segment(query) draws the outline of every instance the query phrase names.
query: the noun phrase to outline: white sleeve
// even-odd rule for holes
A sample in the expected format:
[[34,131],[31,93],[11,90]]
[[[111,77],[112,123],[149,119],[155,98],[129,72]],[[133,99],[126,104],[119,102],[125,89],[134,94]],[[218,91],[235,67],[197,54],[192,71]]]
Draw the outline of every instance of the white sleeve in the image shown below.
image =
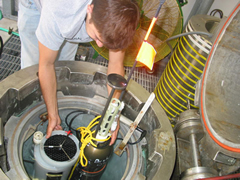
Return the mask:
[[41,11],[41,15],[40,20],[38,27],[36,31],[36,35],[39,41],[45,46],[52,50],[59,50],[59,49],[62,44],[64,40],[64,39],[61,34],[60,31],[59,27],[58,27],[53,15],[52,11],[47,7],[49,6],[43,6]]

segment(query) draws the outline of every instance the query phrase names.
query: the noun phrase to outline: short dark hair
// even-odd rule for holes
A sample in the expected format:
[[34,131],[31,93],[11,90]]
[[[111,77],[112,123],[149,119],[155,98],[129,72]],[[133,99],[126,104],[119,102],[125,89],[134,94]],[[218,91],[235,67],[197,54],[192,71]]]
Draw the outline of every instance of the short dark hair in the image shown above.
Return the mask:
[[124,49],[128,47],[132,42],[140,17],[140,13],[138,5],[135,0],[92,0],[93,7],[92,16],[91,20],[99,32],[101,37],[103,41],[104,46],[109,49]]

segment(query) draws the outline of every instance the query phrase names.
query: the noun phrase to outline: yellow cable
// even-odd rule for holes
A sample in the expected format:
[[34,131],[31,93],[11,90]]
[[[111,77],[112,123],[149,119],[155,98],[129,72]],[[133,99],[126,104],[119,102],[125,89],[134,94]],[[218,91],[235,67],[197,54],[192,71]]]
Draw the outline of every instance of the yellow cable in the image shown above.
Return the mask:
[[[179,90],[171,80],[167,72],[166,75],[168,79],[171,84],[180,94],[189,99],[193,101],[194,101],[193,98],[189,97],[182,92],[183,91]],[[166,67],[170,75],[173,77],[173,76],[170,70],[169,71],[169,66]],[[183,99],[179,96],[177,97],[179,97],[186,102],[187,102],[187,101]]]
[[[172,78],[170,79],[174,79],[174,80],[177,84],[177,85],[181,87],[179,88],[181,88],[188,93],[194,96],[196,95],[192,92],[188,90],[181,85],[181,82],[180,84],[178,80],[177,82],[177,80],[174,75],[173,75],[171,70],[169,66],[168,65],[168,70],[170,75],[171,75]],[[181,92],[185,97],[185,92],[184,94],[181,90]],[[172,64],[171,62],[170,65],[172,68],[173,70]],[[173,72],[175,72],[174,70]]]
[[69,177],[70,180],[71,178],[73,173],[78,163],[80,162],[83,167],[86,167],[88,163],[88,161],[84,153],[84,150],[87,145],[87,144],[91,143],[92,146],[97,147],[97,146],[93,141],[103,142],[109,140],[111,136],[110,136],[106,139],[97,139],[93,137],[93,135],[95,132],[95,130],[93,131],[90,130],[99,123],[97,120],[98,119],[102,116],[98,116],[92,120],[87,127],[80,127],[75,130],[77,130],[81,132],[81,144],[82,142],[80,149],[80,153],[78,159],[75,164],[73,168]]
[[[177,51],[175,51],[174,54],[176,58],[181,65],[193,76],[197,79],[199,80],[202,78],[200,78],[193,73],[188,67],[186,67],[180,59],[178,55],[177,56]],[[179,50],[180,51],[179,47],[177,47]],[[181,54],[180,53],[180,55],[181,55]]]
[[185,47],[182,41],[182,37],[179,42],[180,42],[181,46],[186,53],[195,60],[201,65],[204,67],[206,65],[203,63],[189,52]]
[[185,62],[187,62],[188,65],[190,65],[189,68],[191,66],[193,68],[197,71],[201,73],[203,73],[203,71],[199,69],[199,68],[195,66],[190,62],[189,62],[183,54],[181,50],[180,51],[180,46],[176,47],[178,48],[178,51],[182,57]]
[[[159,99],[157,95],[156,97],[157,99],[160,104],[165,111],[173,117],[175,116],[165,108],[165,107]],[[160,94],[159,93],[159,95],[160,95]],[[166,103],[165,102],[165,104],[166,104]]]
[[171,99],[168,98],[167,97],[163,91],[162,87],[160,85],[159,88],[157,90],[160,95],[160,93],[161,91],[164,97],[172,106],[180,111],[184,111],[178,107],[172,102],[170,101],[172,100],[170,99],[176,100],[172,98],[174,97],[170,96]]
[[[173,71],[180,80],[189,87],[193,90],[195,91],[195,88],[192,86],[179,75],[175,69],[173,63],[173,61],[171,61],[169,62]],[[174,57],[173,56],[173,58],[174,58]]]
[[[177,69],[189,80],[193,83],[194,83],[194,86],[197,82],[192,79],[185,73],[184,73],[178,65],[175,59],[175,56],[172,57],[172,59],[175,66],[176,64]],[[175,54],[174,53],[174,55],[175,55]],[[176,56],[176,58],[177,58],[177,57]]]
[[[164,85],[163,81],[162,84],[162,86],[164,90],[165,93],[166,92],[169,97],[175,101],[173,102],[175,102],[180,106],[186,109],[188,109],[184,106],[173,97],[168,91]],[[161,87],[161,91],[163,91],[162,89]],[[163,94],[164,94],[164,93],[163,92]]]

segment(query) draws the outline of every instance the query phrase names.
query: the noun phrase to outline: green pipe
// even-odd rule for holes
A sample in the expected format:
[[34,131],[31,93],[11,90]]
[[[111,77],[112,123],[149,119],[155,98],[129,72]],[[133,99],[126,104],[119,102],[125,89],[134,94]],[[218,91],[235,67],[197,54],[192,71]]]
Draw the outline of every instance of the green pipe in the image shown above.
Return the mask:
[[[19,34],[15,32],[11,31],[7,29],[3,28],[0,27],[0,30],[6,32],[10,35],[13,34],[17,36],[19,36]],[[2,12],[0,9],[0,21],[3,17]]]
[[13,31],[7,30],[9,29],[1,28],[0,26],[0,30],[6,32],[10,35],[13,34],[17,36],[19,36],[19,34]]

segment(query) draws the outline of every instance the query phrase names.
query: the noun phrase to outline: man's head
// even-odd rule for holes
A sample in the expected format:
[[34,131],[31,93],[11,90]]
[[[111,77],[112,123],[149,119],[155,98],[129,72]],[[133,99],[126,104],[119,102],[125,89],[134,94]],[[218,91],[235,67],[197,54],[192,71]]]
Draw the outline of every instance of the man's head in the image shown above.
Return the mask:
[[128,47],[131,43],[135,33],[138,23],[140,15],[138,6],[135,0],[93,0],[91,5],[88,6],[87,11],[87,26],[86,24],[87,31],[90,37],[94,39],[99,47],[103,46],[103,45],[109,49],[124,49]]

